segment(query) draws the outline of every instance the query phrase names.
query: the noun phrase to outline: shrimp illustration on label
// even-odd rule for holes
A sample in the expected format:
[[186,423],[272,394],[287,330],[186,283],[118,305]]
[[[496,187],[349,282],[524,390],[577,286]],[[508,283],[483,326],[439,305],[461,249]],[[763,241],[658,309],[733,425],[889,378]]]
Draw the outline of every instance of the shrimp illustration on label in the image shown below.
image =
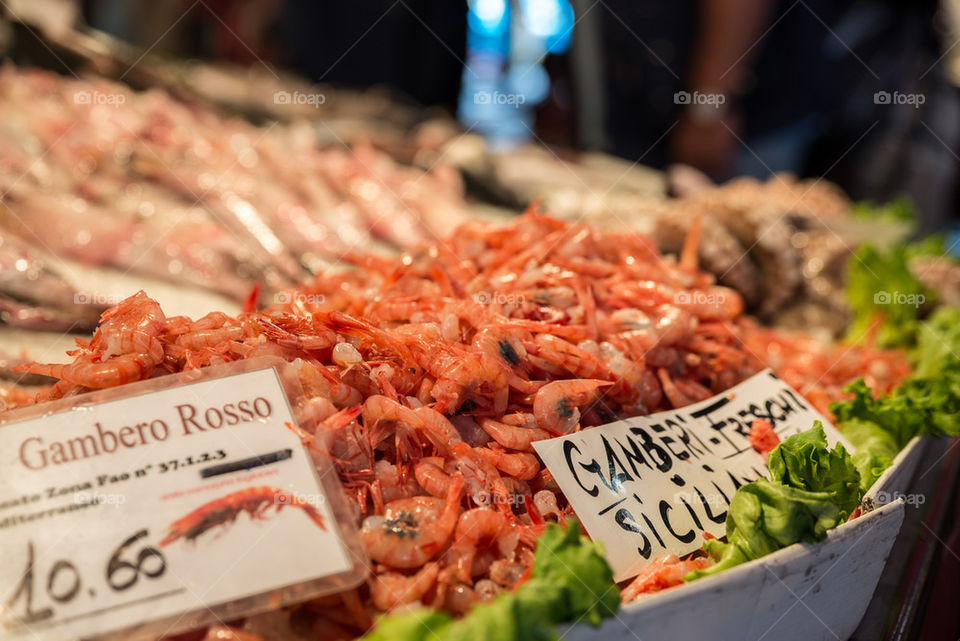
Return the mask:
[[278,512],[285,507],[294,507],[300,509],[322,530],[326,530],[322,515],[313,505],[281,489],[263,486],[237,491],[204,504],[169,525],[166,536],[160,541],[159,546],[165,546],[179,539],[194,540],[208,530],[218,525],[226,526],[235,521],[240,513],[246,512],[252,520],[265,520],[267,509],[275,506]]

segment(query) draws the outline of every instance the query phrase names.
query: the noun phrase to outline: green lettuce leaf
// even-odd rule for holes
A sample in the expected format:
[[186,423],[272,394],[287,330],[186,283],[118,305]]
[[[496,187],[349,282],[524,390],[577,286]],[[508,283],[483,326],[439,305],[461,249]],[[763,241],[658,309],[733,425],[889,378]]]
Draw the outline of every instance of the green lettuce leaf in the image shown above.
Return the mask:
[[913,203],[908,196],[902,195],[882,205],[873,202],[863,201],[855,203],[851,209],[851,214],[857,218],[878,221],[903,221],[908,222],[916,220],[916,211]]
[[603,556],[602,544],[591,542],[580,535],[577,527],[572,526],[565,529],[550,526],[537,543],[532,573],[532,577],[546,580],[563,588],[568,616],[575,620],[582,619],[595,625],[616,612],[619,604],[619,591],[613,583],[613,572]]
[[386,616],[380,620],[374,630],[363,637],[364,641],[430,641],[440,637],[453,621],[451,617],[443,612],[426,608],[419,608],[402,614]]
[[821,421],[816,421],[812,429],[789,437],[777,446],[770,454],[768,462],[771,480],[794,488],[816,492],[826,492],[830,494],[832,503],[840,509],[840,515],[843,520],[858,506],[860,498],[859,487],[860,475],[844,446],[838,443],[832,450],[828,448],[826,437]]
[[896,246],[883,253],[866,243],[851,258],[848,263],[847,297],[854,315],[845,339],[856,344],[864,338],[879,315],[884,319],[877,335],[877,343],[884,347],[912,345],[917,331],[919,313],[922,305],[933,301],[934,294],[923,287],[908,269],[908,261],[912,254],[906,246]]
[[828,530],[843,522],[859,502],[859,475],[850,456],[841,444],[829,450],[822,424],[818,420],[813,428],[785,439],[769,455],[770,480],[762,478],[741,487],[736,491],[728,509],[726,523],[726,543],[716,540],[707,541],[704,548],[715,561],[714,566],[692,572],[683,578],[688,581],[712,575],[799,542],[817,543],[824,538]]
[[893,436],[875,423],[856,419],[850,419],[840,424],[840,428],[855,449],[852,458],[853,463],[860,475],[860,487],[861,493],[865,493],[892,463],[900,448]]
[[960,368],[960,307],[940,307],[927,320],[920,323],[917,336],[917,346],[911,355],[915,364],[913,375],[916,378],[930,378],[940,376],[946,372],[953,373]]
[[843,522],[844,518],[839,507],[833,503],[832,492],[813,492],[761,478],[738,489],[729,507],[726,524],[727,544],[714,540],[708,542],[707,550],[718,563],[708,568],[692,572],[683,578],[688,581],[715,574],[734,566],[763,556],[798,542],[816,543],[824,539],[828,530]]

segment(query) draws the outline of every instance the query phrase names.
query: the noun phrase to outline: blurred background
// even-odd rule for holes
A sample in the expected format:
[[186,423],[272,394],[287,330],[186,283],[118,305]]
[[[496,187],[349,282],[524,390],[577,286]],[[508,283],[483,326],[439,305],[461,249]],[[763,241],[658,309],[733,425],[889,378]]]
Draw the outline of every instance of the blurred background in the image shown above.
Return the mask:
[[[237,310],[255,282],[265,298],[310,276],[356,262],[358,251],[391,256],[445,236],[458,224],[475,219],[507,220],[532,204],[560,218],[649,235],[663,254],[680,254],[687,237],[697,237],[698,265],[743,295],[749,311],[766,322],[839,336],[849,326],[848,267],[878,276],[868,257],[856,253],[864,240],[883,247],[937,235],[926,247],[903,257],[917,279],[948,303],[960,300],[960,268],[947,258],[960,247],[957,214],[960,209],[960,0],[469,0],[365,0],[359,3],[285,0],[4,0],[0,48],[7,62],[0,71],[0,223],[13,283],[34,283],[45,266],[67,279],[59,299],[36,297],[37,288],[8,286],[10,301],[0,300],[0,322],[33,330],[82,330],[96,319],[95,310],[134,288],[146,287],[182,314],[206,313],[213,295],[222,309]],[[14,247],[35,262],[19,262]]]
[[511,0],[473,0],[468,3],[419,0],[366,0],[359,4],[298,0],[85,0],[79,9],[88,25],[159,54],[289,69],[311,81],[353,88],[386,87],[402,102],[444,109],[466,129],[483,135],[494,150],[506,150],[531,141],[570,150],[599,150],[655,168],[684,162],[721,181],[739,174],[765,178],[787,170],[802,176],[824,176],[840,185],[853,198],[884,202],[900,195],[910,196],[928,229],[948,228],[957,209],[958,151],[960,147],[958,1],[914,0]]

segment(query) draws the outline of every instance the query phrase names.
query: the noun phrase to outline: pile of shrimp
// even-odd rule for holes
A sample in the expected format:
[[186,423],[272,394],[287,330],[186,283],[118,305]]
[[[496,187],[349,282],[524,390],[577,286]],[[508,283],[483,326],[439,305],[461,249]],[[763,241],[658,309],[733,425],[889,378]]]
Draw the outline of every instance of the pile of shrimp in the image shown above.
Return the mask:
[[762,328],[744,315],[741,297],[695,266],[695,237],[679,258],[660,256],[648,238],[632,234],[613,234],[529,212],[506,225],[467,223],[447,239],[394,259],[357,255],[353,269],[318,277],[311,284],[280,295],[272,306],[233,317],[214,312],[198,320],[165,316],[157,303],[141,292],[106,312],[92,339],[80,341],[69,365],[25,365],[24,370],[61,379],[38,400],[261,355],[279,356],[293,363],[307,398],[302,425],[294,428],[307,446],[325,452],[334,461],[372,566],[369,580],[360,588],[298,607],[290,619],[327,638],[353,638],[368,629],[377,613],[424,604],[458,614],[526,580],[538,537],[549,520],[563,523],[574,514],[552,477],[533,451],[531,443],[624,418],[683,406],[721,392],[769,365],[820,405],[840,393],[837,385],[866,374],[879,389],[888,389],[909,372],[904,355],[865,347],[814,346],[811,339]]

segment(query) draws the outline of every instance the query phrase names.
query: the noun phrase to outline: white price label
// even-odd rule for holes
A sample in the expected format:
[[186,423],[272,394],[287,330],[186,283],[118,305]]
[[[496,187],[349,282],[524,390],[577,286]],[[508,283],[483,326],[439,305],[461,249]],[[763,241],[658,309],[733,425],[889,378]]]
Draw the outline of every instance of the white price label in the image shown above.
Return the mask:
[[296,435],[284,426],[295,421],[276,370],[268,368],[185,384],[15,422],[0,427],[0,638],[39,641],[85,638],[163,620],[258,595],[272,594],[291,586],[350,571],[353,565],[311,458]]
[[816,420],[822,421],[830,444],[840,441],[849,449],[849,443],[808,402],[767,369],[722,394],[677,410],[623,420],[533,444],[592,538],[604,542],[607,556],[618,582],[636,575],[651,561],[667,553],[682,555],[699,548],[703,531],[719,537],[725,534],[726,510],[737,488],[767,473],[764,458],[749,443],[749,433],[754,419],[767,419],[781,439],[810,428]]

